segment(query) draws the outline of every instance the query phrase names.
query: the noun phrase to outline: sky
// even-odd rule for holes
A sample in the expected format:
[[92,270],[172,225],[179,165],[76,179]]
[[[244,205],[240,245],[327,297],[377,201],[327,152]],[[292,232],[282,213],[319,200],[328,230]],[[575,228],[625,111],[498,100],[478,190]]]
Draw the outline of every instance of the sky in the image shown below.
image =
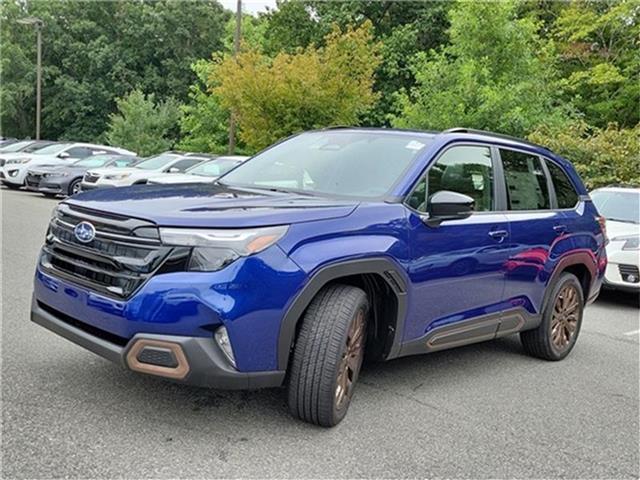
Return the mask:
[[[260,12],[266,11],[266,7],[275,8],[276,4],[276,0],[242,0],[242,9],[244,13],[255,15]],[[234,11],[236,10],[237,0],[218,0],[225,8]]]

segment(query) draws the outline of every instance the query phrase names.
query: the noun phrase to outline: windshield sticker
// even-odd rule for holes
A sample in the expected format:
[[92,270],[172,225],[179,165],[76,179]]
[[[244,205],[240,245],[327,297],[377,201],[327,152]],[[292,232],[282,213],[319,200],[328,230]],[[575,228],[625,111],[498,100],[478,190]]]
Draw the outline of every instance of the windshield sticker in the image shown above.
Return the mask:
[[411,140],[405,147],[405,148],[413,150],[418,150],[422,149],[425,145],[422,143],[415,140]]

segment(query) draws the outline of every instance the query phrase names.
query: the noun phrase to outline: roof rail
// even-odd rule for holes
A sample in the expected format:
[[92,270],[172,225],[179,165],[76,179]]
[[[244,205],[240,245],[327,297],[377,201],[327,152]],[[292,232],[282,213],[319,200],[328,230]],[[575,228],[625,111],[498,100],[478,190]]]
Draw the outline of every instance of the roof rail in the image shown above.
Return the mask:
[[462,127],[455,127],[440,132],[444,134],[451,133],[468,133],[493,137],[512,141],[517,142],[538,148],[543,148],[549,151],[551,150],[546,147],[523,139],[503,134],[487,131],[481,130]]

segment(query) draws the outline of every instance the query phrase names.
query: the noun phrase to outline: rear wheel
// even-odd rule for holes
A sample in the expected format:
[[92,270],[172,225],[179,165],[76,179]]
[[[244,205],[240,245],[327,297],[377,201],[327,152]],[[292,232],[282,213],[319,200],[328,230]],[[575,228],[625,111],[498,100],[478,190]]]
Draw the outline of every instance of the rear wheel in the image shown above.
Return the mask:
[[3,183],[3,185],[11,189],[18,189],[23,185],[18,185],[7,182],[5,183]]
[[563,273],[554,286],[548,302],[544,310],[541,324],[535,329],[519,333],[525,350],[528,354],[540,358],[554,361],[561,360],[567,356],[573,348],[577,340],[582,323],[584,304],[584,298],[581,284],[573,274]]
[[350,404],[363,360],[366,340],[367,315],[369,306],[365,292],[356,287],[345,285],[331,285],[320,291],[311,303],[304,316],[294,351],[288,388],[288,401],[290,410],[293,415],[307,422],[327,427],[335,426],[344,418]]

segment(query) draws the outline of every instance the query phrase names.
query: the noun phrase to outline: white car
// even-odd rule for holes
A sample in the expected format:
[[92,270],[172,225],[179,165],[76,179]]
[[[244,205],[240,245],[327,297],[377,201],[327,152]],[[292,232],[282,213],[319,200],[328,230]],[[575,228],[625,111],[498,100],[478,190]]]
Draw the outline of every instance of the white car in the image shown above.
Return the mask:
[[184,172],[188,169],[211,158],[210,156],[172,152],[165,152],[137,163],[134,167],[113,169],[107,168],[91,169],[85,175],[81,184],[81,190],[86,191],[98,188],[109,187],[117,187],[128,186],[147,183],[156,176],[166,174],[176,174]]
[[609,242],[606,248],[608,260],[607,268],[605,274],[604,285],[610,288],[635,292],[640,292],[640,188],[612,187],[596,189],[591,193],[591,197],[599,212],[606,220],[606,226]]
[[84,143],[55,143],[33,152],[23,154],[7,159],[4,165],[0,171],[0,181],[5,185],[11,188],[18,188],[24,185],[28,170],[34,167],[39,166],[69,165],[75,161],[99,154],[112,154],[135,155],[135,153],[120,148]]
[[57,142],[40,140],[25,140],[12,143],[4,147],[0,147],[0,167],[4,166],[7,160],[23,157],[46,147],[52,145]]
[[172,174],[170,173],[159,175],[150,179],[148,184],[174,184],[197,183],[209,183],[213,182],[220,176],[226,173],[245,161],[250,157],[242,156],[221,156],[205,162],[189,169],[183,174]]

